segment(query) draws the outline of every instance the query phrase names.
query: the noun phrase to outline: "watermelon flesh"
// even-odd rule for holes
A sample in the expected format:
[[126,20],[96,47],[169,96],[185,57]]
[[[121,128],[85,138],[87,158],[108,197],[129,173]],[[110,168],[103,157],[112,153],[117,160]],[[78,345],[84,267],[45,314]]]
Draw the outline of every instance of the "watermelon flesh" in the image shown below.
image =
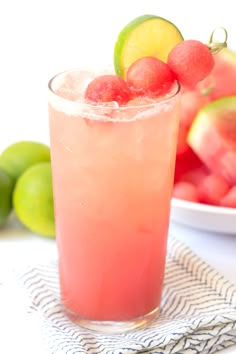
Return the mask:
[[227,96],[236,95],[236,53],[228,48],[225,48],[218,53],[214,56],[215,60],[215,65],[212,72],[210,76],[211,78],[211,84],[213,88],[209,94],[209,98],[211,101],[223,97]]
[[188,130],[190,127],[195,117],[198,112],[204,105],[210,101],[210,97],[208,95],[204,95],[201,91],[202,91],[202,87],[197,86],[196,89],[192,90],[185,89],[181,89],[180,104],[180,125]]

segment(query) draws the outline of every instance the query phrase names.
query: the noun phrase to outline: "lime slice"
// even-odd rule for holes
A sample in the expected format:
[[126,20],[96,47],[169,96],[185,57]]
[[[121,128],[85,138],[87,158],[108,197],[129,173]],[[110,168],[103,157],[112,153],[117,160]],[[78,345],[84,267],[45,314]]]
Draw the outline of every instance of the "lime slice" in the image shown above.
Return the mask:
[[126,25],[120,33],[117,40],[114,51],[114,65],[116,74],[124,78],[126,77],[127,70],[132,63],[138,59],[145,56],[153,56],[165,62],[167,61],[167,58],[170,51],[175,45],[183,40],[183,36],[175,25],[166,19],[153,15],[144,15],[138,17]]

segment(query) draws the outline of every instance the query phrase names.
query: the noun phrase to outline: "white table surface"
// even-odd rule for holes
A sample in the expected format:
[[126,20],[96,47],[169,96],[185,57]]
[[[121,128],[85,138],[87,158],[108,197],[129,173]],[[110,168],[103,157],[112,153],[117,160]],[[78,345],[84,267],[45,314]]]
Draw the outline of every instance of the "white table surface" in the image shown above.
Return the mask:
[[[36,318],[29,319],[24,312],[19,306],[18,294],[12,294],[6,293],[0,308],[0,333],[2,333],[0,341],[0,353],[9,354],[21,353],[28,354],[47,354],[42,346],[40,329]],[[14,267],[18,268],[33,262],[46,262],[57,255],[55,240],[47,239],[31,233],[17,223],[11,223],[5,228],[0,231],[0,283],[4,278],[8,269]],[[236,260],[235,256],[236,246],[236,236],[209,233],[186,228],[172,223],[170,227],[170,232],[189,246],[192,250],[236,285]],[[236,345],[217,353],[224,354],[236,354]],[[0,286],[0,291],[4,293],[4,286]]]

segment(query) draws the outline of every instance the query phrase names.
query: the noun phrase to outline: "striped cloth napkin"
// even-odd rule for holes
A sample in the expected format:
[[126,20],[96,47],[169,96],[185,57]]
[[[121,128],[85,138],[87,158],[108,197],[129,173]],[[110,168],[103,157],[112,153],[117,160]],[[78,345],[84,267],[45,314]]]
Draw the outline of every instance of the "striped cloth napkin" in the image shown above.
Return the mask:
[[170,235],[169,239],[164,288],[160,317],[147,328],[121,334],[107,335],[86,330],[72,323],[63,313],[60,301],[57,267],[57,262],[27,267],[24,272],[20,271],[17,276],[19,286],[27,293],[28,301],[28,311],[37,315],[44,338],[47,353],[54,354],[131,354],[138,353],[161,354],[208,354],[217,352],[236,343],[236,288],[221,275],[200,259],[184,244]]

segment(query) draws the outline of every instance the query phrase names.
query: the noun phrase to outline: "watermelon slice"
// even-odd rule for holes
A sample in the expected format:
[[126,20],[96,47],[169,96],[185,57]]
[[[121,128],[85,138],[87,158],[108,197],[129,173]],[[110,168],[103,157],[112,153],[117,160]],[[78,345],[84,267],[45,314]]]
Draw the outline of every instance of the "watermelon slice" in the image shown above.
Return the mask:
[[211,171],[224,177],[231,185],[236,184],[236,96],[226,96],[213,101],[204,106],[198,113],[192,124],[187,137],[187,142],[194,152],[207,167]]

